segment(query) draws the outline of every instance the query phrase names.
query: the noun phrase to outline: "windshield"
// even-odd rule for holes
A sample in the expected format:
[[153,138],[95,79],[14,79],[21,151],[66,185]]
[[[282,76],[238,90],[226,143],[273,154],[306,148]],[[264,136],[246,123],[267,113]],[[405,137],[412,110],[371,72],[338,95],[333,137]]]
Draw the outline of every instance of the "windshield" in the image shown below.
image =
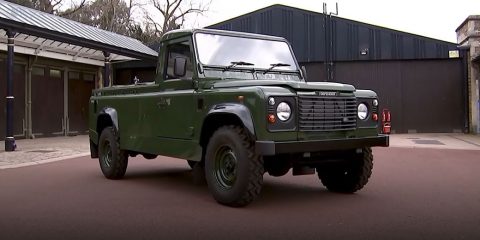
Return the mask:
[[274,70],[293,71],[297,71],[297,66],[288,44],[282,41],[277,41],[258,39],[239,37],[235,37],[202,33],[197,33],[195,35],[199,59],[202,64],[212,66],[228,66],[232,67],[232,63],[240,63],[238,62],[248,63],[253,65],[240,64],[233,66],[236,68],[259,69],[269,69],[276,64],[282,64],[274,67]]

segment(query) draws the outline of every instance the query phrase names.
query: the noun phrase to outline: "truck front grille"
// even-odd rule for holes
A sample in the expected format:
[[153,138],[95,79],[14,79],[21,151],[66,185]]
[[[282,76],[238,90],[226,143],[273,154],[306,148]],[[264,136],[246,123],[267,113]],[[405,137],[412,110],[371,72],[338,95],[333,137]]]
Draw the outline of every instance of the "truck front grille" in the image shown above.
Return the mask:
[[326,131],[349,130],[356,129],[357,111],[356,97],[335,97],[313,96],[299,96],[299,131]]

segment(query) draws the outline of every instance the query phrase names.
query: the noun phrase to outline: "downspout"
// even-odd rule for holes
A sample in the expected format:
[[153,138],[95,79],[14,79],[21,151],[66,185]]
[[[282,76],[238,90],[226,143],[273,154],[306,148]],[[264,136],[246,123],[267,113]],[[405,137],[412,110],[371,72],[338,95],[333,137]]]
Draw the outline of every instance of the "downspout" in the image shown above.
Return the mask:
[[69,94],[68,96],[69,91],[68,78],[69,80],[68,74],[69,76],[69,68],[67,65],[64,69],[64,116],[63,120],[64,124],[64,135],[67,136],[68,136],[69,130],[69,117],[68,113],[69,109],[68,110],[69,100]]
[[32,126],[32,74],[33,66],[36,61],[37,58],[35,57],[28,56],[27,70],[26,93],[26,104],[25,108],[26,122],[26,138],[32,139],[34,138]]
[[327,24],[328,18],[327,11],[327,7],[326,3],[323,3],[323,8],[324,24],[323,23],[324,30],[324,66],[326,79],[323,81],[329,81],[329,68],[328,49],[328,27],[327,29],[328,23]]

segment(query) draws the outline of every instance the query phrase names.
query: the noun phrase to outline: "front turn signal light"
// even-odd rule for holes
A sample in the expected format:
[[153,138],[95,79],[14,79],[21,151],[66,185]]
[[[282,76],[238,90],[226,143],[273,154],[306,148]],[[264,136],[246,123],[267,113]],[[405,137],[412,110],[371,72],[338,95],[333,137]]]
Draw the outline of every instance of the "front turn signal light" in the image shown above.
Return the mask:
[[274,114],[269,114],[267,118],[269,123],[273,124],[274,123],[276,122],[276,119]]
[[377,113],[373,113],[372,116],[372,120],[374,121],[378,121],[378,114]]

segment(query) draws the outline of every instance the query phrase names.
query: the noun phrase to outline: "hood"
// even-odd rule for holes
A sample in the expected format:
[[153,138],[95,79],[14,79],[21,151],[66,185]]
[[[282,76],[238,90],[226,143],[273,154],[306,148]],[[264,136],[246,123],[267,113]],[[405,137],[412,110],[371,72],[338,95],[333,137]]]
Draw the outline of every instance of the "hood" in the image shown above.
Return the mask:
[[215,83],[213,85],[214,88],[227,88],[238,87],[261,86],[279,86],[288,87],[297,90],[315,90],[338,91],[345,91],[352,92],[356,90],[352,85],[336,83],[328,82],[312,82],[288,81],[262,80],[239,80],[227,81],[223,80]]

